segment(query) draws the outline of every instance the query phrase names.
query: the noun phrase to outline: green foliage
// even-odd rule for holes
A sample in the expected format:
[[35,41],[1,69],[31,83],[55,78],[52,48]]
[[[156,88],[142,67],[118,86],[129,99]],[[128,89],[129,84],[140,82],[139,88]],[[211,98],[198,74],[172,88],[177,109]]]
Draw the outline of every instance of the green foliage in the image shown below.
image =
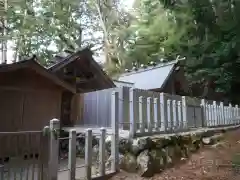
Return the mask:
[[47,64],[53,55],[65,49],[75,50],[89,44],[101,44],[101,38],[92,36],[93,32],[100,31],[99,29],[96,29],[97,23],[96,19],[90,5],[91,5],[90,1],[78,0],[56,0],[52,1],[48,0],[20,0],[18,1],[9,1],[9,6],[7,14],[8,24],[9,29],[8,33],[10,41],[16,53],[14,60],[19,58],[20,60],[25,56],[29,56],[32,54],[36,54],[43,64]]
[[216,86],[215,91],[223,92],[234,100],[238,95],[238,87],[240,83],[240,61],[239,57],[240,39],[240,14],[238,13],[240,9],[240,1],[236,0],[200,0],[177,1],[167,0],[142,0],[135,4],[137,20],[132,21],[130,26],[127,27],[121,32],[129,35],[124,38],[125,48],[124,54],[125,58],[125,62],[121,68],[122,70],[131,66],[133,61],[145,64],[151,61],[155,61],[161,58],[171,59],[175,59],[178,54],[186,57],[186,69],[187,75],[191,83],[207,81],[214,81]]

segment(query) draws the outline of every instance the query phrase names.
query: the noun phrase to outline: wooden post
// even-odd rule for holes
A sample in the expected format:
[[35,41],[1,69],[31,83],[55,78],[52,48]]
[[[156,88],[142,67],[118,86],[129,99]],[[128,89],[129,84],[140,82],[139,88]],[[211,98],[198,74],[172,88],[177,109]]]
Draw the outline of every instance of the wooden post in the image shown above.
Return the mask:
[[136,104],[135,106],[136,100],[135,89],[133,88],[131,88],[129,92],[129,104],[130,102],[129,107],[130,123],[130,134],[131,138],[135,138],[134,137],[136,133],[136,127],[137,129],[136,122],[135,110]]
[[158,113],[159,109],[158,108],[158,102],[159,102],[158,98],[154,98],[154,111],[153,109],[154,113],[154,126],[155,124],[154,128],[155,126],[155,131],[158,131],[156,132],[160,131],[161,127],[161,123],[159,119]]
[[212,124],[212,109],[210,104],[208,104],[209,116],[209,125],[211,128]]
[[160,110],[161,114],[160,112],[161,118],[161,130],[166,131],[167,131],[168,126],[167,111],[166,97],[165,93],[160,93]]
[[236,106],[237,110],[236,109],[237,113],[236,111],[237,124],[239,124],[239,108],[237,104]]
[[187,106],[186,97],[184,96],[182,96],[182,107],[183,121],[183,125],[184,129],[188,129],[188,126],[187,123],[188,125],[187,120]]
[[230,123],[228,124],[233,124],[232,113],[232,105],[233,104],[229,103],[229,121]]
[[205,107],[205,118],[206,116],[205,123],[205,127],[208,127],[209,125],[209,118],[210,120],[209,112],[210,110],[208,105],[206,102]]
[[228,123],[228,119],[229,121],[228,116],[228,107],[226,106],[224,106],[224,116],[225,114],[224,120],[225,121],[224,124],[225,125],[229,124]]
[[215,126],[215,124],[214,117],[215,119],[214,112],[214,105],[212,105],[214,104],[210,105],[211,113],[211,126]]
[[101,128],[100,130],[101,134],[100,133],[99,148],[99,168],[100,176],[104,176],[105,174],[105,152],[106,146],[105,142],[106,136],[106,130],[105,128]]
[[119,110],[117,101],[118,97],[118,92],[113,92],[112,95],[112,108],[111,112],[112,112],[111,116],[112,126],[112,132],[113,132],[111,144],[111,155],[113,159],[112,163],[111,164],[111,170],[114,172],[118,172],[119,170],[119,118],[119,114],[118,110]]
[[220,102],[220,124],[223,125],[224,125],[224,107],[223,102]]
[[85,133],[85,166],[86,164],[85,169],[85,175],[86,180],[90,180],[92,179],[91,176],[92,159],[92,131],[91,129],[87,129]]
[[219,125],[217,123],[217,106],[216,101],[213,101],[213,118],[214,126],[215,126]]
[[176,102],[178,103],[178,111],[179,125],[179,129],[182,130],[183,126],[183,121],[182,110],[182,106],[181,101]]
[[58,174],[58,166],[59,148],[59,137],[60,121],[57,119],[52,119],[50,122],[50,153],[49,170],[49,180],[57,180]]
[[75,171],[76,173],[76,140],[77,136],[76,135],[76,131],[75,129],[71,129],[69,133],[69,143],[68,162],[69,176],[69,180],[75,180],[76,176]]
[[151,111],[152,99],[153,98],[149,97],[147,99],[147,119],[148,129],[148,133],[152,133],[153,125],[151,114]]
[[221,109],[220,105],[217,105],[217,122],[218,126],[221,125],[220,116],[221,118]]
[[206,127],[207,126],[206,123],[207,119],[206,104],[206,100],[205,99],[201,99],[201,103],[202,115],[202,127]]
[[144,109],[142,108],[144,108],[143,103],[143,96],[140,96],[139,99],[139,115],[140,129],[140,133],[144,133],[145,131],[145,122],[143,118],[143,113]]
[[173,114],[173,128],[174,130],[178,129],[178,120],[177,107],[176,100],[173,100],[172,103],[172,108],[173,112],[172,110]]
[[235,105],[234,110],[233,117],[234,115],[234,124],[237,125],[237,113],[238,105]]
[[171,100],[167,100],[167,113],[168,127],[168,131],[172,131],[173,127],[172,118],[172,113],[171,109],[172,111]]

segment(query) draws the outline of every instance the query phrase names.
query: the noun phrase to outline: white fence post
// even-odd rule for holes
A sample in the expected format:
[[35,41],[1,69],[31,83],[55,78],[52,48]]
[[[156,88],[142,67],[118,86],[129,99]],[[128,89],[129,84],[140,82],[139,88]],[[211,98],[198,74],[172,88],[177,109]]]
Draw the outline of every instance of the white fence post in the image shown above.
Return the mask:
[[232,105],[233,104],[229,103],[229,122],[231,123],[228,123],[232,125],[233,124],[232,113]]
[[154,98],[154,103],[153,107],[154,115],[154,126],[155,124],[154,128],[155,126],[155,131],[159,132],[161,128],[161,123],[159,119],[158,113],[160,109],[158,107],[158,102],[159,102],[158,98]]
[[168,126],[167,130],[168,128],[168,131],[172,131],[173,129],[173,124],[172,120],[173,122],[172,117],[172,104],[171,106],[172,102],[172,101],[168,99],[167,102],[167,114]]
[[178,122],[178,118],[177,107],[176,100],[173,100],[172,102],[173,116],[173,128],[174,130],[178,129],[178,125],[179,127]]
[[206,103],[206,126],[209,127],[210,125],[210,116],[211,118],[210,113],[210,105]]
[[161,130],[166,131],[167,131],[168,122],[167,115],[167,110],[166,97],[165,93],[160,93],[160,110],[161,114],[160,112],[161,118]]
[[228,123],[228,107],[226,106],[224,106],[224,125],[227,125]]
[[75,171],[76,173],[76,140],[77,136],[76,135],[76,131],[75,129],[71,129],[69,133],[69,143],[68,162],[69,176],[69,180],[74,180],[76,179],[75,175],[76,177]]
[[179,101],[177,102],[178,106],[178,111],[179,125],[179,129],[182,130],[183,128],[183,120],[182,111],[183,113],[182,109],[182,105],[181,101]]
[[[111,170],[115,172],[118,172],[119,170],[119,114],[118,116],[119,112],[118,103],[116,103],[118,98],[118,92],[113,92],[112,95],[112,112],[111,116],[112,126],[112,132],[113,132],[111,144],[111,156],[113,159],[111,165]],[[135,131],[133,131],[134,133],[135,135]]]
[[221,125],[221,120],[220,122],[221,114],[221,109],[220,105],[217,105],[217,122],[218,126]]
[[187,106],[186,97],[184,96],[182,96],[182,109],[183,121],[183,125],[184,129],[188,129],[187,113]]
[[129,108],[130,124],[130,136],[133,138],[135,136],[137,127],[136,120],[137,122],[136,115],[136,93],[135,95],[136,90],[133,88],[131,88],[129,92]]
[[211,128],[212,124],[212,107],[209,103],[208,105],[209,113],[209,125]]
[[214,126],[215,126],[219,125],[217,123],[217,105],[216,101],[213,101],[213,116]]
[[106,130],[105,128],[101,128],[100,131],[101,135],[100,133],[99,148],[99,168],[100,176],[104,176],[105,174],[105,151],[106,145],[105,141],[106,137]]
[[148,127],[147,125],[148,129],[148,133],[151,133],[153,128],[153,123],[151,113],[152,99],[153,98],[149,97],[147,99],[147,121]]
[[236,112],[236,116],[237,124],[239,124],[239,120],[238,115],[239,117],[239,108],[237,104],[236,106],[236,110],[237,108]]
[[49,180],[57,180],[58,174],[58,166],[59,148],[59,137],[60,121],[58,119],[54,119],[50,121],[50,153],[49,170]]
[[144,108],[143,103],[144,99],[143,98],[145,97],[141,96],[139,98],[139,121],[140,125],[139,123],[140,127],[140,133],[144,133],[145,131],[145,122],[143,118],[143,113],[144,109],[142,108]]
[[208,126],[207,125],[206,123],[207,119],[206,104],[206,100],[205,99],[201,99],[201,103],[202,113],[202,127]]
[[211,109],[211,126],[215,126],[215,122],[214,117],[215,119],[214,112],[214,105],[212,105],[214,104],[210,105]]
[[85,175],[86,180],[90,180],[92,179],[91,177],[92,171],[91,173],[92,163],[92,131],[91,129],[87,129],[85,135],[85,166],[86,164],[85,169]]
[[223,125],[224,125],[224,106],[223,102],[220,102],[220,124]]
[[236,113],[237,115],[237,110],[238,106],[236,104],[233,109],[234,113],[233,111],[234,124],[235,125],[237,125],[237,120],[236,115],[237,117]]

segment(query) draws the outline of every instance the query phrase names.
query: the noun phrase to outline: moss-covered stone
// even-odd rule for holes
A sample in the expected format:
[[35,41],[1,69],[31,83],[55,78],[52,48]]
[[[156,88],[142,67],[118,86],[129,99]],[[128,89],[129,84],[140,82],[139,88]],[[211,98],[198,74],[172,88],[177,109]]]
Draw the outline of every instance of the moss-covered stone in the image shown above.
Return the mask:
[[142,177],[152,177],[154,174],[154,165],[152,157],[149,152],[149,150],[145,150],[143,151],[139,154],[137,158],[138,170],[138,174]]
[[137,166],[138,168],[137,161],[137,160],[135,156],[129,153],[125,153],[127,154],[124,154],[123,158],[121,158],[120,164],[120,168],[128,172],[132,172],[133,173],[137,172]]
[[160,172],[164,169],[167,162],[166,155],[166,151],[158,149],[154,149],[150,151],[150,154],[153,160],[154,166],[154,171],[156,172]]
[[168,135],[167,137],[163,137],[153,138],[152,140],[156,148],[159,149],[163,148],[167,146],[171,143],[171,139]]

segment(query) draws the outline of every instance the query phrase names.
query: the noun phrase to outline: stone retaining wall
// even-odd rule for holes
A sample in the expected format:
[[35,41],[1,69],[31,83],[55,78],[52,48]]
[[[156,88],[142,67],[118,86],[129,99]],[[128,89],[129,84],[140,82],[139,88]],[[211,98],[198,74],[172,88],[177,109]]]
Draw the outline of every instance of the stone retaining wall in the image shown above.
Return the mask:
[[[150,177],[157,173],[158,173],[180,161],[187,159],[192,153],[196,152],[205,145],[213,144],[220,140],[223,136],[223,133],[227,130],[239,127],[240,126],[236,126],[232,128],[219,128],[181,133],[177,134],[158,135],[133,139],[129,139],[120,137],[119,143],[120,161],[120,167],[121,169],[129,172],[136,173],[143,177]],[[85,143],[84,138],[84,134],[79,134],[77,146],[77,156],[84,156],[84,149]],[[106,164],[107,168],[110,164],[111,158],[110,156],[111,152],[111,136],[106,138],[106,157],[108,160]],[[93,143],[93,157],[97,162],[98,156],[98,140],[95,136]],[[64,146],[67,148],[67,144]],[[67,152],[67,149],[64,151]]]

